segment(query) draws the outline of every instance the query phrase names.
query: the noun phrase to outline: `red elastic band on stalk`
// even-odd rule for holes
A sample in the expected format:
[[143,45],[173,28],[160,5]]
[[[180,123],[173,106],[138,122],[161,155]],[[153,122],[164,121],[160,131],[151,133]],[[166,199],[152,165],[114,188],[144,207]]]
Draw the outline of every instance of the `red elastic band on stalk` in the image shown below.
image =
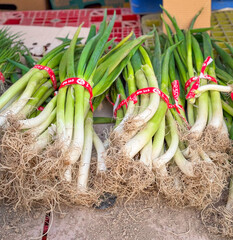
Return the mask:
[[55,75],[52,69],[46,66],[38,65],[38,64],[36,65],[32,68],[40,69],[38,70],[43,70],[47,71],[53,84],[54,89],[56,90],[57,88],[57,83]]
[[115,105],[111,100],[109,96],[110,95],[106,95],[106,98],[111,105],[114,106]]
[[76,84],[80,85],[84,87],[89,91],[90,97],[89,101],[91,110],[93,111],[92,98],[93,97],[92,88],[90,84],[84,80],[80,78],[75,77],[73,78],[69,78],[63,81],[60,86],[59,89],[69,85],[73,85]]
[[196,96],[195,92],[198,88],[200,83],[200,79],[203,78],[214,82],[217,83],[217,80],[213,77],[209,75],[204,75],[205,70],[206,68],[213,60],[209,55],[204,62],[202,66],[200,75],[195,77],[190,78],[186,83],[185,86],[185,91],[187,91],[187,89],[193,81],[194,83],[190,89],[186,97],[186,99],[193,98]]
[[42,106],[40,106],[36,109],[39,111],[43,111],[44,109],[44,107]]
[[178,103],[178,98],[180,94],[180,87],[179,82],[178,80],[174,80],[171,84],[172,84],[172,93],[175,103],[176,104],[172,105],[176,110],[180,116],[185,122],[187,124],[188,128],[190,128],[189,124],[185,118],[181,115],[180,109],[181,109],[185,112],[184,108],[183,107],[183,106]]
[[0,72],[0,82],[1,80],[4,84],[5,80],[4,75],[3,76],[2,72]]
[[159,89],[155,87],[144,88],[136,91],[135,93],[131,94],[128,98],[123,100],[117,107],[114,112],[114,116],[116,117],[117,111],[118,110],[125,104],[127,109],[128,103],[129,101],[133,101],[134,104],[137,103],[137,96],[143,94],[153,93],[157,93],[166,103],[168,108],[170,109],[174,107],[182,119],[186,122],[186,123],[189,128],[189,125],[185,118],[182,116],[179,109],[182,109],[184,112],[184,109],[182,105],[178,104],[178,97],[180,93],[180,88],[178,79],[172,82],[172,92],[175,102],[175,104],[173,105],[169,103],[169,99],[168,96]]
[[177,114],[181,114],[180,111],[181,108],[184,112],[184,110],[183,106],[178,103],[178,98],[180,94],[180,90],[179,81],[177,80],[175,80],[171,83],[172,87],[172,93],[175,103],[173,106],[176,110],[179,113]]
[[116,116],[117,110],[119,110],[125,104],[127,109],[128,103],[129,101],[133,101],[134,104],[137,103],[137,96],[143,94],[153,93],[157,93],[166,103],[169,109],[174,107],[173,105],[169,103],[169,99],[167,95],[165,94],[159,89],[155,87],[150,87],[146,88],[140,89],[133,93],[126,99],[123,100],[117,107],[114,112],[114,116]]

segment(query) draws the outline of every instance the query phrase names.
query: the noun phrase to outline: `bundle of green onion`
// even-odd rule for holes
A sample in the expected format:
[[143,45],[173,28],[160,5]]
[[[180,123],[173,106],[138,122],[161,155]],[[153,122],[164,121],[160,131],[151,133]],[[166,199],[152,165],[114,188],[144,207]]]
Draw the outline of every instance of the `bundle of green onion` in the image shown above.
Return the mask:
[[[127,98],[127,108],[122,107],[118,109],[115,127],[107,142],[106,160],[109,176],[109,186],[107,190],[124,197],[135,194],[156,183],[158,190],[173,204],[181,206],[191,206],[202,208],[208,204],[219,199],[223,190],[227,185],[227,181],[231,172],[230,159],[231,144],[224,120],[221,100],[218,90],[220,86],[210,84],[209,92],[201,93],[203,87],[207,86],[207,80],[202,76],[208,73],[212,78],[216,76],[214,62],[208,65],[205,72],[200,78],[200,86],[195,92],[197,100],[194,106],[194,98],[186,101],[184,89],[188,79],[201,74],[202,65],[208,56],[214,57],[212,50],[213,49],[210,37],[205,33],[206,29],[192,29],[199,12],[192,22],[190,29],[184,32],[180,30],[175,20],[165,10],[176,30],[176,34],[173,34],[166,22],[167,36],[160,37],[155,33],[155,48],[150,60],[146,50],[140,47],[125,68],[121,77],[111,89],[110,93],[113,103],[117,98],[117,94],[121,94],[122,100]],[[137,90],[151,88],[158,88],[158,84],[162,93],[170,97],[170,103],[176,103],[171,107],[157,90],[153,93],[142,95],[134,94]],[[180,90],[180,96],[173,100],[172,84],[174,80],[179,80]],[[161,44],[159,39],[163,39],[165,43]],[[231,91],[231,87],[226,87],[227,91]],[[135,105],[135,96],[138,101]],[[187,109],[187,118],[184,110]],[[190,87],[186,87],[189,93]]]
[[[44,66],[53,71],[60,86],[57,95],[53,96],[54,88],[54,82],[48,79],[49,75],[48,70],[40,70],[34,67],[30,70],[0,97],[2,109],[0,114],[3,133],[1,148],[2,155],[1,166],[2,176],[1,180],[2,196],[10,201],[30,208],[32,203],[39,202],[48,203],[54,205],[64,202],[78,202],[84,204],[98,200],[98,195],[102,189],[91,190],[90,186],[95,176],[106,170],[103,156],[104,146],[93,129],[93,115],[90,102],[92,96],[93,110],[97,108],[107,93],[108,89],[117,78],[139,46],[150,36],[142,36],[137,39],[130,40],[132,33],[105,55],[105,51],[114,41],[108,41],[115,19],[115,13],[108,26],[106,12],[97,34],[95,26],[91,27],[85,46],[76,43],[82,26],[79,27],[72,40],[65,42],[42,58],[37,64]],[[92,142],[97,148],[98,160],[93,174],[91,170]],[[44,110],[37,115],[37,108],[43,104]],[[16,167],[20,171],[14,171]],[[10,191],[15,188],[18,191]],[[88,91],[84,86],[88,86]]]

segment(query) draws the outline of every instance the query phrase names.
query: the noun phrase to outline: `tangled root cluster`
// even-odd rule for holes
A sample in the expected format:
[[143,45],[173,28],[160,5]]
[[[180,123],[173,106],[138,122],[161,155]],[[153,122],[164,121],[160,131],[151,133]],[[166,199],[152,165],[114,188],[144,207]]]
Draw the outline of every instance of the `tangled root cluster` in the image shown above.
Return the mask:
[[106,165],[108,170],[106,174],[106,178],[103,184],[106,192],[114,193],[118,198],[135,198],[139,194],[146,191],[147,189],[152,187],[155,179],[154,173],[145,165],[137,160],[129,158],[124,150],[124,146],[125,142],[123,139],[121,140],[113,134],[110,137],[110,142],[109,147],[106,153]]
[[205,226],[210,233],[222,236],[223,237],[228,237],[232,238],[233,236],[233,213],[227,210],[225,207],[221,206],[215,207],[211,204],[203,210],[201,214],[202,221]]
[[217,166],[213,163],[208,163],[201,161],[193,164],[194,168],[194,173],[195,177],[191,177],[187,176],[180,171],[178,167],[173,165],[168,167],[168,176],[162,176],[156,173],[156,181],[158,189],[165,197],[170,205],[182,207],[188,206],[192,207],[203,208],[210,203],[219,199],[223,190],[227,183],[227,179],[226,175],[223,170]]
[[[133,135],[137,133],[135,132],[139,132],[145,125],[145,123],[143,124],[140,125],[142,126],[138,127],[138,125],[140,122],[139,120],[135,120],[133,116],[127,120],[124,124],[124,133],[129,133],[131,135],[133,133],[134,133]],[[141,122],[143,123],[144,121]]]
[[[227,134],[225,134],[211,127],[207,127],[199,139],[196,134],[180,130],[181,139],[189,146],[189,158],[194,167],[195,177],[188,177],[179,171],[177,167],[170,166],[168,170],[169,176],[163,179],[165,177],[158,176],[158,186],[161,192],[167,197],[172,205],[191,206],[202,208],[211,203],[217,201],[220,197],[223,190],[227,185],[228,179],[232,171],[231,169],[232,159],[231,155],[232,149],[232,143]],[[205,153],[209,158],[209,160],[205,160],[201,158],[201,153]],[[176,189],[172,189],[174,185]]]
[[230,139],[229,138],[228,134],[222,132],[213,128],[214,127],[207,127],[202,136],[200,143],[202,147],[205,151],[209,151],[224,153],[228,153],[232,147],[232,144]]
[[[18,207],[22,207],[29,210],[36,205],[43,206],[50,209],[59,208],[60,204],[80,204],[89,206],[99,201],[99,196],[102,194],[100,189],[92,189],[84,193],[77,193],[77,183],[78,163],[72,166],[72,181],[68,182],[64,179],[64,175],[67,168],[67,163],[65,155],[61,153],[59,146],[49,146],[43,153],[38,153],[35,149],[31,148],[31,145],[35,139],[26,133],[19,132],[15,125],[11,125],[3,134],[0,145],[1,158],[0,159],[0,199],[3,199],[6,203],[11,204],[16,208]],[[94,175],[97,170],[93,166],[90,175]],[[91,178],[89,184],[91,185],[93,178]]]

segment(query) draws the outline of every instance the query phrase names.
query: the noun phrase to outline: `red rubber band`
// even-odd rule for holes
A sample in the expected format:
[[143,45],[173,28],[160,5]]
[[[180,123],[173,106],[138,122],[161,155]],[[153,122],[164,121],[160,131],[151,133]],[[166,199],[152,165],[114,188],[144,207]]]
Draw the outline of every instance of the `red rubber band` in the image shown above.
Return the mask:
[[193,77],[188,80],[185,85],[185,91],[187,91],[187,89],[191,84],[193,81],[194,83],[190,89],[186,97],[186,99],[193,98],[196,96],[195,92],[198,88],[200,83],[200,79],[203,78],[214,82],[217,83],[217,80],[213,77],[209,75],[204,75],[205,70],[208,65],[213,61],[211,57],[209,55],[204,62],[202,66],[200,75],[196,77]]
[[63,81],[60,86],[59,89],[69,85],[73,85],[76,84],[80,85],[84,87],[89,91],[90,97],[89,101],[90,105],[90,107],[93,113],[92,96],[93,98],[92,88],[90,84],[84,80],[80,78],[75,77],[73,78],[69,78]]
[[43,108],[45,107],[41,106],[36,109],[39,111],[43,111],[45,109]]
[[3,76],[2,72],[0,72],[0,82],[1,80],[4,84],[5,80],[4,75]]
[[56,90],[57,88],[57,83],[55,75],[52,69],[46,66],[38,65],[34,65],[36,66],[32,67],[40,70],[44,70],[47,71],[53,84],[54,89]]
[[137,96],[142,94],[155,93],[159,94],[159,95],[167,104],[168,108],[172,108],[173,106],[173,105],[169,103],[169,99],[167,95],[165,94],[159,89],[155,87],[150,87],[146,88],[140,89],[133,93],[126,99],[125,99],[122,101],[121,102],[115,110],[114,113],[115,118],[116,116],[117,110],[119,110],[124,104],[127,107],[129,101],[133,101],[134,104],[137,103]]

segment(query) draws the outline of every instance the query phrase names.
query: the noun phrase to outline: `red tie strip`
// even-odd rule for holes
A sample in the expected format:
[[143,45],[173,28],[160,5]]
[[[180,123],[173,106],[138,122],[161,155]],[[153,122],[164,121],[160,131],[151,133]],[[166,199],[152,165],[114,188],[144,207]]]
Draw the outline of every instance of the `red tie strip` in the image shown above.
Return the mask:
[[118,93],[117,98],[115,103],[111,101],[110,97],[108,96],[110,95],[106,95],[106,98],[108,101],[113,107],[113,117],[116,118],[115,111],[115,110],[118,106],[120,99],[121,95],[119,94]]
[[4,84],[5,80],[4,75],[0,72],[0,82],[1,80]]
[[39,111],[43,111],[45,109],[43,108],[45,107],[41,106],[36,109]]
[[204,75],[205,70],[208,65],[213,61],[211,57],[209,55],[204,62],[202,66],[200,75],[196,77],[193,77],[188,80],[185,85],[185,91],[187,91],[187,89],[193,81],[194,83],[190,89],[186,97],[186,99],[193,98],[196,96],[195,92],[198,88],[200,83],[200,79],[203,78],[214,82],[217,83],[217,80],[213,77],[209,75]]
[[106,98],[111,105],[114,106],[115,105],[111,100],[109,96],[110,95],[106,95]]
[[57,88],[57,83],[55,75],[52,69],[46,66],[38,65],[34,65],[36,66],[32,67],[40,70],[44,70],[47,71],[53,84],[54,89],[56,90]]
[[93,111],[92,98],[93,97],[92,88],[90,84],[84,80],[80,78],[75,77],[73,78],[69,78],[62,82],[59,88],[60,89],[66,86],[71,85],[77,84],[82,86],[86,88],[89,92],[90,96],[89,103],[90,103],[90,107],[93,113]]
[[137,102],[137,96],[143,94],[153,93],[157,93],[166,103],[169,109],[172,108],[176,107],[169,103],[169,99],[167,95],[163,93],[160,89],[153,87],[149,87],[147,88],[140,89],[135,92],[128,97],[128,98],[123,100],[117,107],[114,112],[114,116],[116,117],[116,114],[118,110],[119,109],[124,105],[128,106],[128,102],[132,100],[135,105]]
[[178,103],[178,98],[180,94],[180,87],[179,82],[178,80],[174,80],[171,84],[172,84],[172,93],[175,103],[176,104],[172,105],[176,110],[180,116],[185,122],[187,124],[188,128],[190,128],[189,124],[185,118],[181,115],[180,110],[181,109],[185,112],[184,108],[183,107],[183,106]]

